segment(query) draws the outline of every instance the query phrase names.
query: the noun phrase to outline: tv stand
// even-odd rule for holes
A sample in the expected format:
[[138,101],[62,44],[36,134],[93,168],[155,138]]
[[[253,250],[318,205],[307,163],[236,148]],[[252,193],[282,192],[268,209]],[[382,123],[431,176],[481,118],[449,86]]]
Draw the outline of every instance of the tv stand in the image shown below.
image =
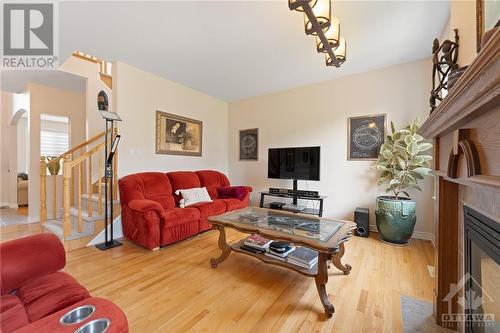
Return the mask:
[[[298,199],[302,200],[315,201],[319,201],[319,209],[311,208],[307,208],[300,211],[296,211],[296,213],[300,213],[304,214],[315,215],[322,217],[323,213],[323,203],[326,196],[311,197],[305,196],[295,195],[272,193],[267,192],[269,191],[260,192],[261,197],[260,198],[260,202],[259,207],[264,208],[269,208],[269,203],[266,203],[265,200],[266,197],[274,197],[287,198],[292,199],[292,205],[297,206]],[[281,210],[286,210],[285,208]]]
[[298,189],[298,181],[297,179],[293,179],[293,189],[295,194],[293,196],[293,203],[291,203],[295,206],[297,206],[297,203],[298,197],[296,193]]

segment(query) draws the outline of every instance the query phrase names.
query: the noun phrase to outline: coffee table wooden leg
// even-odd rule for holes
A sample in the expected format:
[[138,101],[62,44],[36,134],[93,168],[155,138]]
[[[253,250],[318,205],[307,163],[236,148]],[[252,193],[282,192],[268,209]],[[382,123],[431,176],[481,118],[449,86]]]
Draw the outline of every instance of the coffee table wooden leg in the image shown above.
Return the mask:
[[344,243],[341,243],[339,247],[339,251],[335,254],[333,256],[332,262],[336,268],[337,268],[342,271],[344,275],[348,275],[350,272],[352,268],[349,264],[344,265],[341,263],[341,259],[344,255],[345,251]]
[[216,258],[211,258],[210,262],[212,268],[216,268],[218,264],[224,261],[229,255],[231,251],[231,249],[228,245],[226,241],[225,229],[224,226],[216,225],[213,227],[219,231],[219,236],[218,245],[222,252],[220,256]]
[[318,261],[318,270],[317,274],[315,278],[316,285],[320,299],[324,307],[325,313],[328,318],[332,317],[334,310],[334,306],[331,304],[326,291],[326,285],[328,281],[328,254],[319,252]]

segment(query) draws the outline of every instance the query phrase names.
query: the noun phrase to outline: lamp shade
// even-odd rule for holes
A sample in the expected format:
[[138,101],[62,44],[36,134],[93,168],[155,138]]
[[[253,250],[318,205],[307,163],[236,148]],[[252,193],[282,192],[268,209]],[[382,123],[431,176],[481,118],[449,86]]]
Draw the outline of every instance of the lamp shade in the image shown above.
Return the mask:
[[[339,66],[345,62],[346,58],[346,43],[344,39],[340,38],[339,44],[337,48],[333,51],[337,61],[337,63]],[[328,53],[325,54],[326,64],[328,66],[332,66],[334,65],[333,61]]]
[[[339,21],[336,17],[332,17],[330,26],[326,32],[325,31],[325,36],[328,41],[329,47],[333,49],[337,48],[339,44],[340,34],[340,25]],[[316,37],[317,51],[320,52],[327,52],[327,49],[319,37],[319,36]]]
[[318,27],[312,18],[309,18],[305,13],[304,16],[305,31],[307,35],[308,34],[317,35],[317,30],[321,30],[325,31],[329,28],[330,24],[331,14],[331,5],[330,0],[317,0],[316,4],[312,8],[312,12],[318,24]]
[[334,51],[335,57],[336,55],[337,60],[340,64],[344,63],[346,59],[346,42],[344,38],[340,38],[339,45]]
[[304,12],[302,5],[307,4],[311,7],[314,7],[316,3],[319,0],[288,0],[289,6],[290,9],[293,10],[301,12]]

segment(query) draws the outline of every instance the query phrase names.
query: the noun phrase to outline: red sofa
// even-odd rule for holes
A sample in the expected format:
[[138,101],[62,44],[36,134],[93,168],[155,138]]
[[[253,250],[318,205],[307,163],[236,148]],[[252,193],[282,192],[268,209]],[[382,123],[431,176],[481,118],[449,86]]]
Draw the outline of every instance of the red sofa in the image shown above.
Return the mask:
[[[231,186],[227,176],[217,171],[203,170],[194,172],[188,171],[181,171],[165,173],[155,172],[138,173],[126,176],[119,180],[120,201],[122,209],[121,215],[124,235],[134,242],[149,249],[155,250],[163,246],[185,239],[211,228],[207,220],[208,216],[218,215],[228,211],[244,208],[249,205],[249,199],[252,188],[245,186],[246,194],[243,199],[230,198],[220,199],[218,193],[217,188]],[[206,187],[213,202],[196,204],[185,208],[179,208],[180,197],[174,193],[180,189],[188,189],[198,187]]]
[[[54,234],[39,234],[0,244],[1,265],[0,270],[0,332],[4,333],[53,332],[73,332],[88,322],[103,317],[112,320],[107,333],[123,333],[128,332],[128,325],[126,317],[120,308],[105,299],[93,297],[70,275],[61,271],[66,263],[65,251],[63,245]],[[77,324],[61,325],[60,318],[67,312],[82,305],[91,305],[95,306],[95,312],[87,319]]]

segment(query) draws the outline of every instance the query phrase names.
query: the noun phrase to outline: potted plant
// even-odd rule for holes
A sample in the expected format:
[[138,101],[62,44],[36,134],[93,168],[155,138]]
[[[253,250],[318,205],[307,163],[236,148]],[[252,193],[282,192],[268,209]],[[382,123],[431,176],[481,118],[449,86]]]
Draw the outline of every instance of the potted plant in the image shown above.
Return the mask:
[[410,197],[408,189],[422,190],[418,184],[430,170],[432,156],[421,154],[432,148],[432,144],[423,142],[423,137],[417,134],[419,128],[416,120],[404,129],[396,130],[394,125],[391,121],[391,134],[387,136],[381,148],[379,156],[374,166],[380,173],[378,184],[389,183],[386,191],[393,194],[388,196],[378,196],[376,200],[376,223],[381,240],[392,244],[407,245],[413,233],[416,220],[416,203]]

